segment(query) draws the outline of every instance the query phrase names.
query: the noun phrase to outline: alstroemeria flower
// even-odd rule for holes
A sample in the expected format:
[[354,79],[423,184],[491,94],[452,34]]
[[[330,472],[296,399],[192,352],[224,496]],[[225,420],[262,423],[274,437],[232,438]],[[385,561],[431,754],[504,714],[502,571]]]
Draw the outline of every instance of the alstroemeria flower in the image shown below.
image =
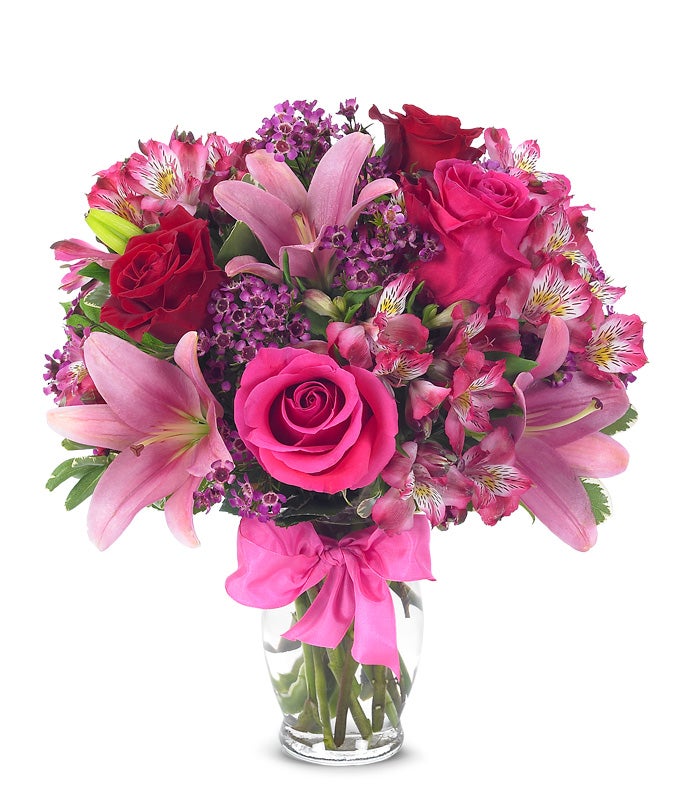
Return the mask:
[[61,288],[68,292],[81,288],[90,280],[86,277],[79,275],[79,271],[92,262],[97,264],[106,269],[110,269],[111,265],[118,259],[118,254],[103,250],[79,239],[71,238],[56,242],[50,247],[54,250],[55,260],[66,263],[61,267],[68,268],[68,273],[63,276],[61,283]]
[[89,373],[106,404],[61,407],[48,411],[48,422],[53,429],[73,442],[120,451],[102,476],[91,499],[88,516],[89,535],[100,549],[105,549],[114,542],[142,508],[168,496],[164,510],[168,526],[177,539],[189,546],[199,545],[193,526],[194,493],[214,462],[221,461],[231,467],[231,457],[217,428],[217,418],[222,415],[222,409],[209,390],[198,365],[196,332],[188,332],[178,342],[174,355],[175,365],[148,355],[129,343],[106,333],[92,333],[84,343],[85,362]]
[[419,446],[415,441],[404,442],[381,473],[381,477],[391,488],[374,503],[371,516],[378,526],[387,531],[406,531],[412,529],[415,513],[422,512],[433,526],[442,525],[446,518],[446,506],[464,510],[469,500],[469,495],[458,487],[458,479],[454,464],[446,455],[444,449],[434,442],[425,442]]
[[625,449],[610,436],[599,431],[621,417],[629,407],[628,396],[621,382],[598,380],[577,371],[568,383],[556,388],[542,379],[551,374],[562,365],[569,348],[569,331],[563,319],[551,317],[537,360],[538,366],[531,372],[520,373],[514,383],[519,402],[524,410],[524,417],[511,417],[501,420],[514,438],[518,466],[534,482],[534,487],[523,496],[522,501],[550,530],[575,549],[585,551],[595,543],[597,535],[596,524],[588,496],[579,477],[604,477],[616,475],[626,468],[628,457]]
[[[361,190],[354,205],[354,192],[358,176],[373,144],[371,136],[357,132],[346,136],[333,145],[320,160],[307,191],[289,166],[275,159],[274,154],[261,150],[245,156],[248,171],[261,187],[242,181],[228,180],[216,185],[214,193],[216,200],[232,217],[245,223],[259,239],[274,264],[282,268],[284,255],[288,256],[291,274],[324,286],[330,276],[329,269],[334,250],[320,247],[324,232],[330,226],[344,226],[351,230],[363,209],[379,196],[395,192],[398,188],[393,179],[381,178],[369,183]],[[231,275],[228,264],[227,273]]]
[[468,493],[473,507],[483,520],[485,524],[492,525],[502,518],[509,515],[517,509],[520,500],[526,501],[526,495],[531,492],[532,481],[517,465],[515,448],[511,438],[505,428],[496,428],[477,444],[469,448],[459,459],[456,468],[452,468],[449,476],[452,481],[454,473],[458,479],[452,483],[452,491],[459,493],[459,498]]

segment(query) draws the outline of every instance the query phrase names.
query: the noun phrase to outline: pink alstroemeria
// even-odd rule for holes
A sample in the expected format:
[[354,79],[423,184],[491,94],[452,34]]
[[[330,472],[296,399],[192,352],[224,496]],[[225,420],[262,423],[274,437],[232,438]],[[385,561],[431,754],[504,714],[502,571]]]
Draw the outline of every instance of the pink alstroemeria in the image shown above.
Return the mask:
[[452,492],[458,494],[458,498],[468,495],[473,507],[487,525],[493,525],[516,510],[521,500],[526,501],[526,494],[530,492],[532,481],[516,465],[516,451],[512,440],[506,429],[498,427],[466,451],[459,459],[456,467],[451,469],[449,476],[452,481]]
[[507,409],[513,404],[515,396],[512,386],[503,376],[506,362],[502,360],[490,365],[480,351],[470,350],[459,368],[454,371],[445,427],[445,431],[454,452],[460,456],[463,448],[466,430],[478,433],[487,433],[493,429],[489,417],[489,412],[495,408]]
[[628,374],[642,367],[648,361],[643,349],[643,323],[638,315],[610,314],[594,332],[588,341],[581,359],[583,369],[596,378],[612,380],[617,379],[618,373]]
[[273,263],[283,269],[284,255],[288,256],[292,276],[307,278],[319,286],[326,286],[331,276],[330,265],[334,250],[319,248],[324,232],[328,226],[344,226],[351,230],[365,206],[382,195],[393,193],[399,188],[393,179],[381,178],[369,183],[361,190],[354,205],[354,192],[358,176],[373,144],[370,136],[357,132],[343,137],[325,153],[318,165],[307,191],[287,163],[276,160],[274,154],[259,149],[245,157],[248,170],[259,186],[244,181],[228,180],[216,185],[214,196],[223,209],[236,219],[244,222],[259,239]]
[[390,486],[389,490],[377,500],[372,510],[372,519],[383,529],[389,531],[405,531],[411,529],[416,512],[424,513],[433,526],[444,524],[446,516],[446,506],[464,509],[469,501],[468,493],[451,484],[450,477],[454,477],[454,484],[459,483],[456,473],[449,474],[455,467],[442,448],[432,441],[419,445],[411,441],[402,443],[401,451],[397,451],[381,474],[382,479]]
[[534,482],[534,487],[524,495],[522,501],[550,530],[575,549],[585,551],[595,543],[597,536],[596,523],[588,496],[580,477],[607,477],[620,473],[626,468],[628,457],[626,450],[610,436],[598,431],[619,419],[629,407],[628,396],[622,382],[597,380],[581,372],[574,373],[570,381],[556,388],[542,379],[551,374],[562,365],[569,348],[569,331],[564,320],[551,316],[537,360],[538,366],[530,372],[521,373],[513,383],[520,404],[524,410],[524,417],[509,417],[502,421],[515,440],[517,465]]
[[193,216],[199,201],[199,192],[205,176],[209,153],[208,147],[203,144],[201,140],[180,140],[174,133],[169,145],[153,140],[139,146],[141,153],[132,154],[125,165],[126,174],[132,187],[143,196],[141,205],[144,210],[167,213],[179,204]]
[[222,409],[209,390],[198,365],[196,332],[188,332],[178,342],[173,356],[177,366],[144,353],[133,345],[109,334],[93,332],[84,343],[85,362],[89,373],[106,404],[61,407],[48,411],[48,422],[53,429],[72,441],[120,452],[102,475],[91,499],[88,516],[89,535],[100,549],[105,549],[113,543],[142,508],[168,496],[164,510],[168,526],[177,539],[189,546],[199,545],[193,526],[194,493],[214,462],[221,461],[231,467],[231,457],[217,428],[217,418],[222,415]]

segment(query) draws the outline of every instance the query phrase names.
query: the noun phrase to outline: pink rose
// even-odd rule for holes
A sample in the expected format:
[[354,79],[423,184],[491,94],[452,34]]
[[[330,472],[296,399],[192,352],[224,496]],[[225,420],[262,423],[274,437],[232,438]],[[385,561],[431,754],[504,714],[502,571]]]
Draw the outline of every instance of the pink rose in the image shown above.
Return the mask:
[[354,366],[341,366],[331,357],[301,349],[262,348],[246,366],[234,403],[235,424],[244,443],[270,475],[281,482],[319,492],[330,493],[367,486],[375,480],[395,452],[398,421],[395,401],[379,378],[370,371]]
[[429,262],[416,263],[412,270],[417,280],[424,280],[434,300],[441,305],[447,305],[457,300],[466,299],[481,303],[489,303],[511,273],[519,267],[528,266],[528,260],[519,252],[519,246],[540,206],[531,196],[527,186],[517,178],[503,172],[487,171],[478,165],[457,159],[438,162],[433,173],[434,189],[423,179],[416,185],[403,183],[409,221],[439,237],[445,249]]

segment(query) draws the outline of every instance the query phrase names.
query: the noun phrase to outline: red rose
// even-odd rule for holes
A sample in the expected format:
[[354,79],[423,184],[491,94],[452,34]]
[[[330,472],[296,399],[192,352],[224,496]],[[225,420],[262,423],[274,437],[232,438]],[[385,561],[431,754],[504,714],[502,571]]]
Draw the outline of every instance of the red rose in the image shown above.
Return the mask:
[[110,281],[111,295],[102,308],[101,320],[125,331],[134,339],[139,340],[146,331],[166,343],[176,343],[187,331],[196,330],[204,326],[208,319],[207,307],[211,293],[224,278],[224,273],[214,262],[206,221],[193,218],[186,210],[179,206],[160,219],[160,229],[131,238],[124,253],[112,264]]
[[484,149],[470,146],[471,142],[482,133],[484,128],[462,129],[460,119],[448,116],[434,116],[413,105],[402,105],[406,115],[393,111],[395,118],[382,114],[375,105],[369,111],[369,117],[382,122],[385,130],[385,153],[388,157],[389,167],[395,172],[401,170],[420,170],[433,171],[437,161],[453,158],[469,160],[476,159],[483,153]]
[[442,306],[464,299],[482,303],[489,303],[511,273],[520,267],[531,265],[518,249],[540,207],[522,181],[504,172],[487,171],[478,165],[456,159],[438,162],[432,177],[438,194],[434,193],[424,178],[415,186],[403,180],[408,221],[437,236],[445,249],[430,262],[417,262],[411,270],[418,280],[424,280],[434,300]]

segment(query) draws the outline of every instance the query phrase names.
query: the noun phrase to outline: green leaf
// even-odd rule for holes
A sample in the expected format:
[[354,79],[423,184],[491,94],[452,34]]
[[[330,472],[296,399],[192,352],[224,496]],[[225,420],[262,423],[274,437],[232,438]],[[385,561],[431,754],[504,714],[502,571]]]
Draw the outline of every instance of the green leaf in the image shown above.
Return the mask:
[[236,256],[245,255],[252,255],[260,262],[268,262],[269,258],[261,244],[247,225],[241,221],[237,221],[216,257],[216,264],[220,267],[224,268],[227,263]]
[[600,524],[611,515],[611,508],[608,495],[601,483],[597,480],[589,479],[582,479],[582,482],[590,501],[596,524]]
[[112,251],[119,254],[123,254],[130,239],[143,233],[140,228],[114,213],[98,209],[90,209],[85,218],[86,222],[99,240]]
[[75,442],[68,439],[63,439],[61,443],[63,448],[69,451],[75,451],[87,449],[92,449],[92,445],[86,445]]
[[69,458],[58,465],[52,473],[46,484],[47,489],[52,491],[68,479],[74,477],[79,479],[84,476],[93,469],[99,469],[104,470],[111,460],[109,456],[97,456],[91,455],[78,458]]
[[105,284],[109,284],[110,280],[110,272],[95,262],[90,262],[90,263],[77,272],[82,277],[95,279]]
[[613,435],[617,433],[628,429],[634,424],[638,417],[638,413],[634,407],[631,404],[625,414],[612,424],[602,429],[601,432],[602,432],[608,435]]
[[512,378],[522,372],[530,371],[537,366],[537,362],[529,359],[522,358],[513,354],[502,352],[494,351],[485,353],[485,357],[489,360],[496,361],[503,359],[506,360],[505,375]]
[[71,327],[88,327],[92,325],[93,321],[87,317],[79,314],[74,314],[65,319],[65,325]]
[[65,500],[65,506],[67,510],[71,510],[83,502],[83,501],[91,496],[98,482],[106,469],[102,467],[91,468],[83,474],[75,485],[70,491]]
[[158,358],[169,360],[173,356],[176,345],[163,342],[152,335],[148,333],[144,333],[139,345],[142,350]]
[[350,290],[344,293],[343,297],[348,305],[360,305],[371,295],[383,291],[383,286],[377,286],[372,288],[366,288],[355,290]]
[[412,314],[415,301],[418,295],[425,286],[425,281],[420,281],[411,293],[407,301],[406,306],[406,313]]
[[92,322],[96,324],[100,323],[101,308],[110,296],[110,291],[108,285],[104,284],[100,284],[84,296],[79,302],[79,306],[84,315]]

